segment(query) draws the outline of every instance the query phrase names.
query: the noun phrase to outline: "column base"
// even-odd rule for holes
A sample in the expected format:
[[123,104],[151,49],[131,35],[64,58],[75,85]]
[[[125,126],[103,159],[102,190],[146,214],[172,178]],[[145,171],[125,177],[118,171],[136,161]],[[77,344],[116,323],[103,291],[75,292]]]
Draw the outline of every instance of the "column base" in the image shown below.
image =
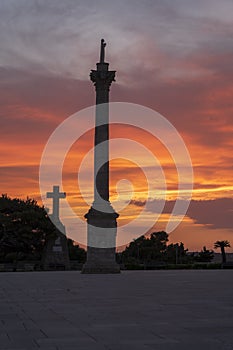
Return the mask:
[[87,262],[83,267],[81,273],[84,274],[113,274],[120,273],[120,266],[117,264],[104,266],[99,264],[98,266],[94,265],[89,262]]
[[93,274],[105,274],[120,273],[120,267],[116,262],[116,257],[115,248],[102,248],[88,247],[87,252],[87,260],[82,269],[82,273]]
[[119,215],[114,211],[113,209],[111,213],[104,213],[96,210],[92,207],[89,211],[85,216],[87,220],[88,228],[88,239],[87,256],[87,260],[82,269],[82,273],[95,274],[120,273],[120,266],[116,262],[116,240],[117,224],[116,220]]

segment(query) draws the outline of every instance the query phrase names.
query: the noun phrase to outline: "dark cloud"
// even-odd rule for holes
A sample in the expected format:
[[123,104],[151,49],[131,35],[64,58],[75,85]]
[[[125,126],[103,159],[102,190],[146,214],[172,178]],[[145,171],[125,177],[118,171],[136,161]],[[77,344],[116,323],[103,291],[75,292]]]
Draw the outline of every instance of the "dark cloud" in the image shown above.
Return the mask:
[[[216,229],[233,229],[233,199],[229,198],[220,198],[213,200],[191,200],[190,205],[187,212],[187,216],[194,220],[196,224],[208,225],[209,228]],[[171,214],[176,201],[166,201],[163,211],[164,214]],[[159,200],[155,200],[147,202],[147,211],[156,213],[156,209],[159,204]],[[134,206],[143,207],[146,202],[138,200],[134,200],[129,204]],[[182,202],[180,199],[178,202]],[[179,215],[179,211],[177,214]]]
[[135,200],[131,200],[129,204],[130,205],[134,205],[138,207],[144,207],[146,203],[146,201]]
[[187,214],[189,217],[193,219],[196,223],[200,224],[209,225],[213,228],[226,228],[233,229],[233,199],[229,198],[218,198],[220,199],[210,200],[192,201]]
[[94,93],[89,81],[82,81],[71,78],[67,78],[51,75],[46,76],[25,71],[17,70],[12,68],[10,69],[0,69],[0,115],[1,143],[8,143],[11,138],[13,143],[18,142],[18,145],[27,143],[33,145],[45,143],[46,141],[57,125],[70,115],[94,103]]
[[1,94],[0,99],[2,107],[6,106],[8,107],[12,105],[14,108],[16,104],[26,107],[30,107],[52,113],[58,120],[60,116],[67,116],[67,114],[75,112],[90,105],[94,102],[94,93],[91,84],[89,81],[89,71],[86,72],[87,79],[84,81],[75,79],[71,77],[64,77],[52,74],[44,75],[37,72],[32,73],[24,70],[9,68],[8,69],[0,68],[0,88]]
[[[80,79],[84,78],[92,63],[91,57],[98,57],[96,50],[99,45],[100,37],[104,36],[111,48],[109,55],[111,62],[121,69],[128,65],[128,72],[132,66],[138,73],[158,69],[160,73],[170,75],[177,74],[179,61],[183,57],[191,54],[200,48],[207,47],[213,52],[225,51],[232,47],[231,42],[228,38],[232,37],[232,27],[229,18],[232,8],[231,4],[226,0],[220,2],[206,0],[202,1],[199,6],[193,5],[192,1],[181,1],[121,0],[110,3],[106,0],[100,0],[96,2],[92,0],[68,0],[64,2],[49,0],[13,0],[0,2],[0,21],[1,25],[0,36],[1,51],[0,56],[0,64],[33,71],[35,65],[39,66],[41,72],[45,70],[66,76],[70,75]],[[80,70],[75,69],[78,57]]]

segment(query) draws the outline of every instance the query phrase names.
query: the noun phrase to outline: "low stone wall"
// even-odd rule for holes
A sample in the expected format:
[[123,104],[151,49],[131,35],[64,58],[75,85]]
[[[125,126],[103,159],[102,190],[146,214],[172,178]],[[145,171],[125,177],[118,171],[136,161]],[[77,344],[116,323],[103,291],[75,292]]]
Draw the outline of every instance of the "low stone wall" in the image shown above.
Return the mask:
[[12,272],[19,271],[17,272],[28,271],[33,271],[40,270],[40,261],[17,261],[19,262],[7,263],[0,263],[0,272]]
[[[41,263],[41,261],[17,261],[19,262],[8,263],[4,262],[0,263],[0,272],[19,272],[42,271],[43,269]],[[70,263],[70,270],[81,270],[83,265],[83,264],[75,260],[71,260]],[[53,270],[61,270],[60,266],[56,266],[58,268],[54,267]]]

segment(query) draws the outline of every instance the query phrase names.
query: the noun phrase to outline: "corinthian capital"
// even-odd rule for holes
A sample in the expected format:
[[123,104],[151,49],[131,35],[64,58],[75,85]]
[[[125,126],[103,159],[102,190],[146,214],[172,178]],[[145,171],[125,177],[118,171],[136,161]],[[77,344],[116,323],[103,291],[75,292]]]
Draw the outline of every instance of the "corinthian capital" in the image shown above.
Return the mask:
[[91,81],[93,82],[96,89],[105,90],[109,90],[111,85],[112,81],[115,81],[115,71],[105,71],[91,70],[90,77]]

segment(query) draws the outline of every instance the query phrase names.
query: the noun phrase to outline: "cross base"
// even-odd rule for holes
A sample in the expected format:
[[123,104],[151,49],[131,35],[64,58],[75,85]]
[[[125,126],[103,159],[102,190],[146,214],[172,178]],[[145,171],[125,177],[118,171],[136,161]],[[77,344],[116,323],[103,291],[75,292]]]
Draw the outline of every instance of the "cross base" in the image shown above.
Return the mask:
[[42,260],[42,268],[45,270],[70,270],[70,264],[68,248],[67,240],[66,236],[62,233],[61,232],[57,232],[56,236],[52,237],[48,240],[44,249]]

